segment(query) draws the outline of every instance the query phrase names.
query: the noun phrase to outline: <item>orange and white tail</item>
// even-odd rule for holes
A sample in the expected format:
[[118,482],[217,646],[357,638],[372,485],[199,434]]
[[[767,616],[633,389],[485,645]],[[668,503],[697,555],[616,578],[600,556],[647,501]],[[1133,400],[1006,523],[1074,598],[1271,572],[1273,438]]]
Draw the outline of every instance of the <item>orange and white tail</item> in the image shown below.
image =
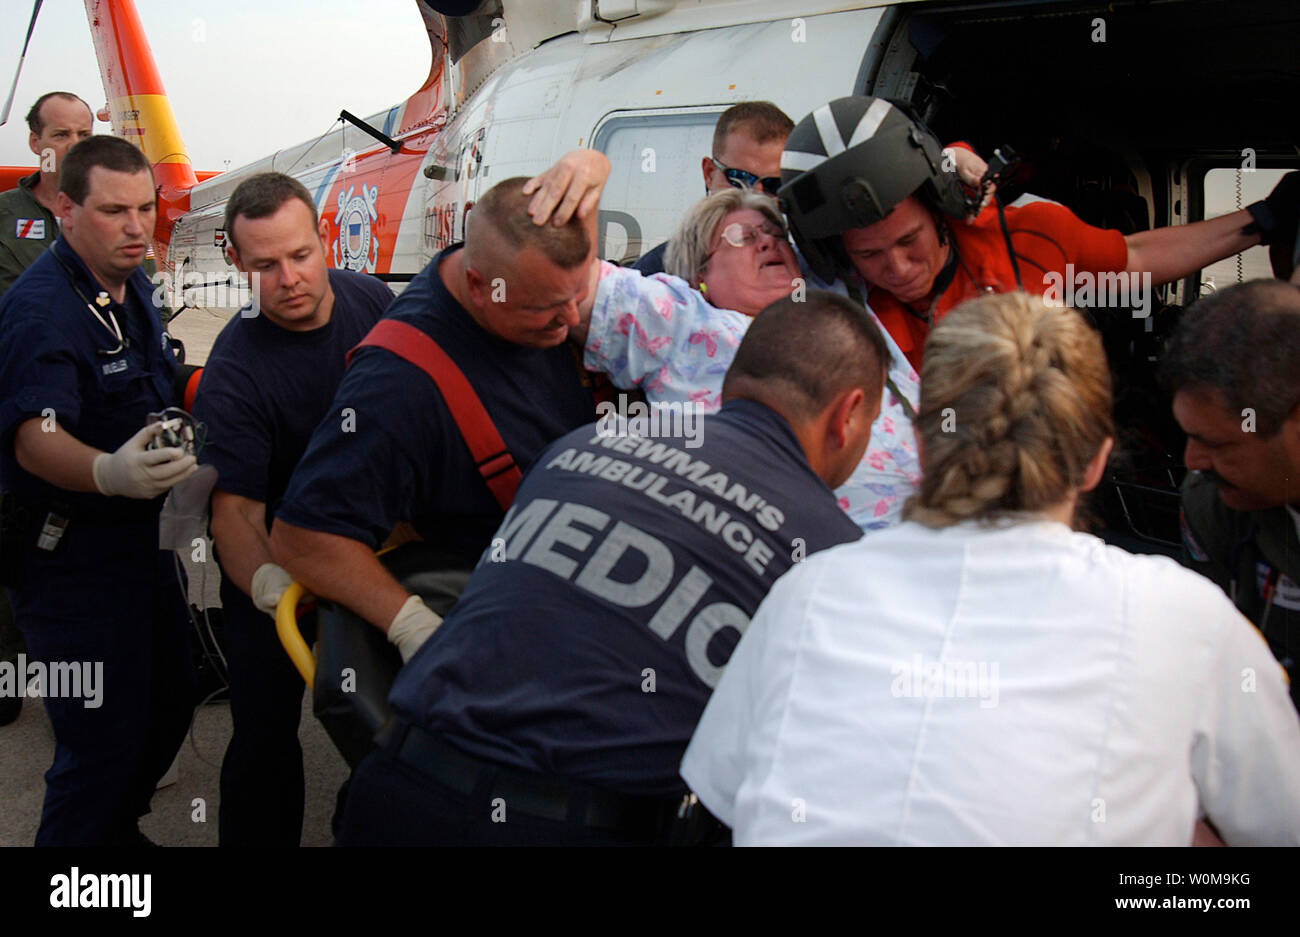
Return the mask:
[[156,184],[159,189],[159,209],[154,245],[161,266],[173,224],[189,210],[190,191],[197,179],[133,0],[84,0],[114,133],[139,146],[153,166]]

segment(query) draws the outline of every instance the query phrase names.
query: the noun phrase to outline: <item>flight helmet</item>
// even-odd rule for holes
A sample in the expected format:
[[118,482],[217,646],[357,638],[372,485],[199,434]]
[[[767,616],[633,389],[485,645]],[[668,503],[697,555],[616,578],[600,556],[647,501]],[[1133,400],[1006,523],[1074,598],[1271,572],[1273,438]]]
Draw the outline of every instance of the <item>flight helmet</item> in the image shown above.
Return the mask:
[[865,227],[880,221],[900,202],[919,191],[925,202],[945,215],[962,219],[971,207],[955,170],[944,171],[941,143],[929,130],[884,99],[865,96],[837,98],[803,118],[789,135],[781,159],[781,187],[777,196],[796,242],[814,273],[828,283],[849,266],[839,236],[846,229]]

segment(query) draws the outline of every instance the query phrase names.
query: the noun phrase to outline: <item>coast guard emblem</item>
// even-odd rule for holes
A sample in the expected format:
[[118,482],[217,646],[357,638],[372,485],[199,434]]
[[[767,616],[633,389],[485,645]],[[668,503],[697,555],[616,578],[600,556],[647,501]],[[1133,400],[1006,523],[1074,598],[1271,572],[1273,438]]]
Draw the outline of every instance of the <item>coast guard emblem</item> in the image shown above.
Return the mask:
[[354,195],[354,186],[339,193],[337,202],[338,210],[334,219],[337,230],[336,238],[333,244],[333,267],[375,273],[379,248],[378,239],[372,236],[371,225],[377,218],[376,202],[378,191],[377,185],[367,186],[363,183],[359,194]]

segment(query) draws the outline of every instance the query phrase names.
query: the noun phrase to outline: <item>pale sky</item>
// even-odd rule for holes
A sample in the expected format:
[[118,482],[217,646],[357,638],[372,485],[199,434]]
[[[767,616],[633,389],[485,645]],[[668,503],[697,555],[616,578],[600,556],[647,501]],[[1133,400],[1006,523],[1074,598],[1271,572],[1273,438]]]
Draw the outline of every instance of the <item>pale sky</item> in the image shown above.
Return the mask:
[[[236,168],[285,147],[316,138],[331,127],[342,108],[365,118],[402,101],[422,84],[430,64],[429,44],[414,0],[135,0],[185,143],[196,169]],[[68,90],[86,99],[95,110],[106,103],[83,0],[44,0],[7,123],[0,128],[0,164],[35,166],[37,159],[29,150],[25,115],[32,102],[47,90]],[[32,0],[0,0],[0,107],[11,84],[33,6]],[[96,133],[111,133],[109,124],[95,122]]]

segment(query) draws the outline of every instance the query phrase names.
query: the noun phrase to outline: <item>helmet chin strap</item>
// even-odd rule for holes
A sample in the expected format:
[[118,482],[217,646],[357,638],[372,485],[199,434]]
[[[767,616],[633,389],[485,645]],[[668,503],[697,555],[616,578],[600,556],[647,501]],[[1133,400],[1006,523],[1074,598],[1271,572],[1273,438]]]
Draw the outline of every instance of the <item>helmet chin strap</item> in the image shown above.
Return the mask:
[[933,313],[939,299],[954,280],[960,260],[955,241],[951,236],[946,219],[938,218],[936,221],[940,245],[948,247],[948,255],[941,269],[935,277],[930,290],[922,300],[928,300],[927,310],[923,313],[914,308],[911,303],[899,302],[908,313],[925,322],[929,326],[933,326]]
[[946,220],[941,225],[940,244],[948,247],[948,255],[932,286],[931,293],[937,295],[941,295],[953,281],[960,260],[955,240],[951,237]]

